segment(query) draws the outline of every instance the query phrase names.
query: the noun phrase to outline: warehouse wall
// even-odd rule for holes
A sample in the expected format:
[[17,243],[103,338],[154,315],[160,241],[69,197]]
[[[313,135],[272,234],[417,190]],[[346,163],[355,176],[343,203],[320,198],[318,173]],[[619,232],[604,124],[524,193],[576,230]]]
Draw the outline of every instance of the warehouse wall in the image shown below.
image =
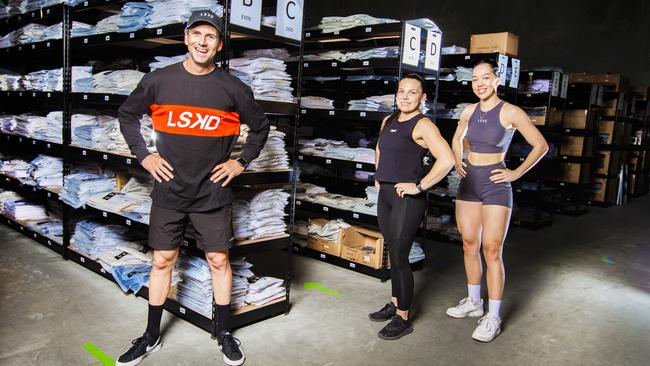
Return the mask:
[[[400,2],[383,0],[306,0],[306,26],[317,25],[323,15],[345,15],[364,13],[376,16],[403,19],[427,17],[435,21],[443,31],[443,44],[469,47],[469,34],[510,31],[520,36],[519,55],[525,67],[542,66],[558,66],[569,72],[606,72],[621,73],[629,77],[631,84],[650,84],[650,3],[644,0],[550,0],[542,1],[520,0],[488,1],[466,0],[462,1],[442,0],[404,0]],[[409,6],[396,7],[400,3]]]

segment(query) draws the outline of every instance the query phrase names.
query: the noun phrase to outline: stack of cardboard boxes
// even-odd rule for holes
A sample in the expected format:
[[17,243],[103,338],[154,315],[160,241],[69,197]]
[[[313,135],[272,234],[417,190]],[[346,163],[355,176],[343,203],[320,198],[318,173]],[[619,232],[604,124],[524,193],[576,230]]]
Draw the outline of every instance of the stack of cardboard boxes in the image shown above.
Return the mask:
[[[309,236],[307,244],[308,248],[333,256],[340,257],[351,262],[358,263],[376,269],[381,268],[383,263],[384,247],[384,239],[381,233],[377,231],[357,226],[353,226],[348,228],[340,228],[338,233],[337,240],[333,241],[327,241],[313,236]],[[313,219],[309,221],[323,227],[329,221],[325,219]]]

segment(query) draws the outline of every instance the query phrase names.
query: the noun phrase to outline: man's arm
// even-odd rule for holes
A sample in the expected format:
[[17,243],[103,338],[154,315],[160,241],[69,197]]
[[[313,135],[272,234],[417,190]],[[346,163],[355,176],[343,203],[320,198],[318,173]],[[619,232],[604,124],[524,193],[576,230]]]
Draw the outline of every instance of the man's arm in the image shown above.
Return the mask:
[[163,180],[168,181],[173,179],[173,169],[169,163],[157,154],[153,154],[148,151],[145,140],[141,132],[141,124],[140,120],[142,115],[150,111],[150,107],[154,102],[155,98],[149,80],[148,73],[142,79],[136,88],[118,110],[118,118],[120,130],[131,150],[143,167],[159,182]]
[[147,148],[146,142],[141,132],[141,124],[140,120],[144,114],[150,110],[150,106],[153,102],[153,96],[149,86],[147,75],[145,75],[136,88],[129,96],[126,100],[120,107],[118,111],[118,118],[121,132],[131,151],[136,157],[141,164],[150,153]]
[[246,142],[242,148],[241,157],[247,164],[258,157],[267,140],[270,129],[270,122],[259,104],[255,100],[252,90],[246,86],[237,101],[237,112],[239,113],[241,122],[246,124],[250,128]]

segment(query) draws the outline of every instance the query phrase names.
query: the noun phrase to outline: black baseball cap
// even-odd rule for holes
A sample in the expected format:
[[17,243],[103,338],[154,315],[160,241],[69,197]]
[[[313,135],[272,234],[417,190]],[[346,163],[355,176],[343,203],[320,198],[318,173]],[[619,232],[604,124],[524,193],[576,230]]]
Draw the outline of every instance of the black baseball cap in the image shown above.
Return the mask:
[[213,25],[218,30],[219,34],[223,34],[224,25],[222,19],[210,10],[199,10],[193,12],[188,20],[186,24],[186,30],[188,29],[197,23],[204,22]]

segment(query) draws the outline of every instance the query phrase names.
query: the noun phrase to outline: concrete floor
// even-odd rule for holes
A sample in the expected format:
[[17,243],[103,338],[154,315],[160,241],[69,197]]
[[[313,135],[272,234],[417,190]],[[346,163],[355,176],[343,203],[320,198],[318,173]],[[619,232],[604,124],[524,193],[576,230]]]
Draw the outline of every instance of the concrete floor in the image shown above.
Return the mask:
[[[648,365],[650,352],[650,197],[633,201],[627,206],[604,209],[594,208],[589,215],[577,218],[557,216],[555,226],[536,232],[514,228],[508,238],[505,253],[507,280],[503,312],[504,326],[502,334],[491,344],[481,344],[470,339],[476,320],[454,320],[444,314],[444,310],[466,294],[460,246],[434,243],[428,246],[428,265],[416,275],[415,332],[399,341],[382,341],[375,335],[382,325],[367,321],[367,313],[384,305],[389,293],[389,284],[366,276],[303,257],[293,257],[292,310],[288,316],[279,316],[238,330],[235,335],[243,341],[249,365],[505,365]],[[129,341],[142,333],[146,320],[146,300],[122,294],[117,286],[73,263],[64,261],[53,252],[5,227],[0,225],[0,365],[95,365],[100,363],[81,346],[90,341],[113,358],[131,345]],[[163,320],[165,331],[162,350],[144,361],[141,365],[221,365],[221,356],[206,332],[166,313]],[[301,285],[308,281],[316,281],[344,295],[340,297],[304,290]]]

